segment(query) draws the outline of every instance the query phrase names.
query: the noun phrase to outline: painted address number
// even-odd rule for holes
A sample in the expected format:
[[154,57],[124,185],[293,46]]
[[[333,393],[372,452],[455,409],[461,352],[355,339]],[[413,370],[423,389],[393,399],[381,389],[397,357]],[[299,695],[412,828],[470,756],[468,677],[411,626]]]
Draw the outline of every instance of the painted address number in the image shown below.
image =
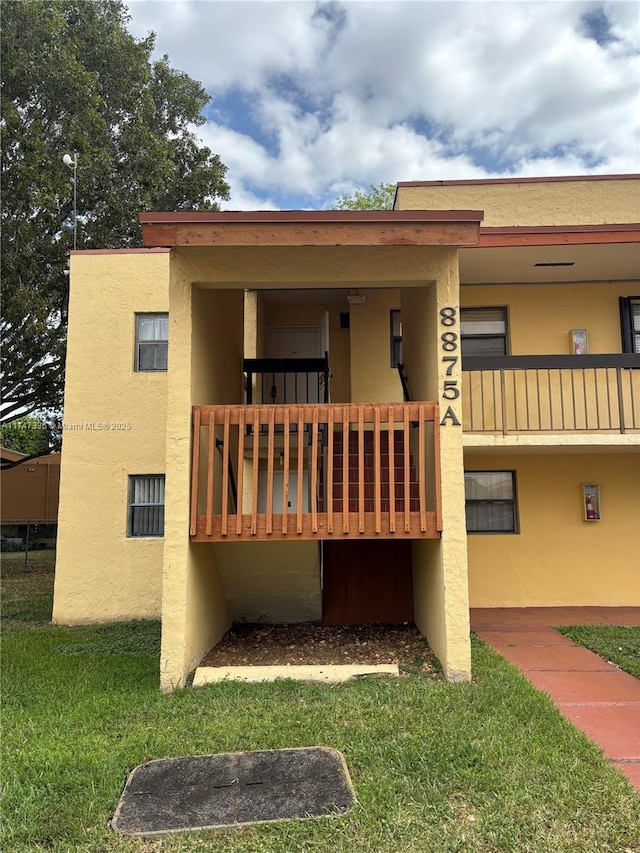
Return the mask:
[[[440,322],[442,326],[449,329],[441,334],[442,363],[447,365],[446,376],[452,376],[454,368],[458,361],[458,356],[452,354],[458,352],[459,342],[458,333],[452,329],[457,326],[457,309],[452,306],[446,306],[440,309]],[[460,395],[460,391],[457,380],[445,379],[443,384],[441,397],[445,400],[450,401],[458,399]],[[454,426],[461,426],[460,422],[451,406],[448,406],[440,422],[442,426],[450,424]]]

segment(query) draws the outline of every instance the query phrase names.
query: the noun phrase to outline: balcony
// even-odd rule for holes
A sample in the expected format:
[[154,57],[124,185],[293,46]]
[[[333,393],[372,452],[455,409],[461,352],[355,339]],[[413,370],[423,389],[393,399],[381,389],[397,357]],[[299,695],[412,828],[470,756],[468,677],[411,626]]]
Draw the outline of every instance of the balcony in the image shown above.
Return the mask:
[[463,428],[465,432],[509,434],[514,433],[607,432],[626,433],[640,430],[640,354],[619,355],[545,356],[478,357],[465,359],[462,385],[464,408]]
[[441,529],[438,408],[432,401],[406,404],[322,404],[202,406],[193,407],[193,431],[190,535],[195,542],[368,538],[437,538]]

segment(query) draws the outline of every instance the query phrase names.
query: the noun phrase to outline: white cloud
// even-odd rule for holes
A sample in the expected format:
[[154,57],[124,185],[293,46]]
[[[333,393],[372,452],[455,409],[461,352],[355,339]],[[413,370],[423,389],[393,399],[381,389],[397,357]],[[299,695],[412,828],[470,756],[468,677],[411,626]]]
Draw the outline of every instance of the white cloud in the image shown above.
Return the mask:
[[[138,37],[155,28],[159,53],[168,53],[172,64],[200,80],[224,105],[199,132],[228,166],[233,208],[246,204],[279,206],[282,198],[295,196],[314,206],[328,205],[340,188],[394,180],[482,177],[491,174],[549,174],[634,171],[640,167],[640,138],[638,130],[640,79],[638,5],[624,2],[350,2],[319,5],[312,2],[193,2],[132,2],[133,31]],[[584,14],[608,24],[596,43],[585,26]],[[246,114],[227,112],[235,102]]]
[[309,2],[241,2],[237,0],[169,0],[133,0],[128,5],[133,17],[131,30],[138,38],[152,30],[158,34],[157,46],[160,53],[168,52],[173,66],[185,71],[198,80],[209,90],[223,90],[233,85],[250,90],[260,88],[265,74],[299,72],[311,69],[315,63],[318,49],[323,42],[326,26],[321,19],[314,18],[314,4]]

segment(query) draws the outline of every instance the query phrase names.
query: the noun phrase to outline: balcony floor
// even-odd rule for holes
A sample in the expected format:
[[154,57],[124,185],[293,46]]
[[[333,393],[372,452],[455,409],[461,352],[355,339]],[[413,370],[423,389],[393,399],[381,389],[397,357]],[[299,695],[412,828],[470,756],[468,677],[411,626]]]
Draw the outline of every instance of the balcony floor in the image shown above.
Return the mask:
[[331,519],[327,513],[318,513],[315,518],[310,514],[303,514],[301,525],[297,526],[297,517],[293,514],[286,516],[274,514],[270,525],[266,515],[242,515],[238,526],[238,515],[228,515],[224,530],[222,516],[213,516],[207,532],[207,516],[198,516],[195,534],[191,536],[192,541],[209,542],[259,540],[263,541],[290,540],[334,540],[374,538],[440,538],[435,512],[408,512],[396,512],[393,521],[389,513],[380,513],[377,519],[375,512],[355,513],[348,513],[346,519],[343,513],[333,513]]

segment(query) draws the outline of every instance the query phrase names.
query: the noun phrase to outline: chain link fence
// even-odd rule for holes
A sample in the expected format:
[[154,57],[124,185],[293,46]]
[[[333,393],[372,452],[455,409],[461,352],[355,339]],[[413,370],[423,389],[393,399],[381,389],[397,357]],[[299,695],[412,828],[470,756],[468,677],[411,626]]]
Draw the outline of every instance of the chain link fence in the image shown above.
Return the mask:
[[46,521],[32,521],[28,522],[14,521],[1,521],[0,526],[0,547],[3,574],[16,574],[30,572],[53,572],[55,568],[57,532],[57,524]]

